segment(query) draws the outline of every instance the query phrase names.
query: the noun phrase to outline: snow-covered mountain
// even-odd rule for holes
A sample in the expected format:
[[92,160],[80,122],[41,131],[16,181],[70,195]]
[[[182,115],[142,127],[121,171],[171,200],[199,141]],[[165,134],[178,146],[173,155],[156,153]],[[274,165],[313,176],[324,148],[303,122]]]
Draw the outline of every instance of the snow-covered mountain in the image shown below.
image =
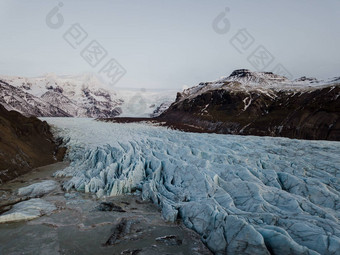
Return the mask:
[[[25,77],[0,76],[1,85],[7,88],[0,92],[1,102],[6,108],[16,110],[27,115],[44,116],[58,116],[91,117],[114,117],[123,114],[123,116],[148,117],[164,102],[175,101],[175,91],[154,92],[150,91],[122,90],[114,90],[104,85],[98,77],[93,74],[86,74],[75,76],[57,76],[54,74],[48,74],[44,76],[31,78]],[[22,104],[22,97],[29,98],[29,104]]]
[[116,98],[114,92],[103,89],[103,87],[99,80],[93,75],[71,76],[57,76],[53,74],[48,74],[44,76],[32,78],[20,77],[12,77],[4,76],[0,77],[1,80],[21,90],[38,98],[42,101],[47,102],[55,107],[65,112],[70,116],[83,117],[113,117],[117,115],[121,112],[120,107],[121,101]]
[[279,91],[292,91],[294,92],[311,90],[335,84],[340,83],[340,76],[325,80],[320,80],[313,78],[302,77],[294,80],[290,80],[286,77],[269,72],[253,72],[247,69],[240,69],[232,72],[230,76],[221,78],[217,80],[209,82],[202,82],[196,86],[184,90],[180,95],[184,98],[193,98],[209,90],[220,89],[231,91],[244,91],[248,92],[252,91],[256,91],[274,96]]
[[0,81],[0,103],[8,110],[15,110],[27,116],[31,115],[36,116],[50,116],[59,117],[72,116],[69,113],[40,98],[35,96],[9,84],[1,80]]
[[283,136],[302,139],[315,139],[340,140],[340,77],[324,80],[304,77],[291,81],[282,76],[267,72],[252,72],[248,70],[243,69],[234,71],[230,76],[210,82],[201,83],[178,94],[176,100],[164,113],[159,116],[159,121],[165,121],[170,126],[184,126],[205,132],[258,135]]
[[139,90],[117,89],[116,92],[118,98],[121,98],[123,102],[121,106],[122,112],[118,117],[154,117],[159,115],[169,107],[175,100],[177,91],[173,90],[147,90],[143,89]]

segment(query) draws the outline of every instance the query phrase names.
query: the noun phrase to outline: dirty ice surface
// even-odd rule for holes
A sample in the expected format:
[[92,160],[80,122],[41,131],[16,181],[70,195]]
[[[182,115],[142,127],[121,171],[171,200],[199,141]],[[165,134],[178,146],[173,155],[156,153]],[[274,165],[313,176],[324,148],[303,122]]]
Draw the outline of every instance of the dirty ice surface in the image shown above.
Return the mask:
[[283,138],[186,133],[143,124],[121,124],[100,122],[92,119],[46,118],[49,123],[55,126],[54,133],[64,138],[69,149],[68,156],[71,161],[70,166],[64,170],[57,172],[55,176],[70,176],[70,180],[63,185],[66,190],[73,189],[93,193],[100,197],[113,196],[140,190],[144,199],[149,199],[161,207],[163,218],[170,221],[181,218],[186,226],[200,234],[204,243],[217,254],[316,254],[340,254],[340,146],[340,142],[295,140]]

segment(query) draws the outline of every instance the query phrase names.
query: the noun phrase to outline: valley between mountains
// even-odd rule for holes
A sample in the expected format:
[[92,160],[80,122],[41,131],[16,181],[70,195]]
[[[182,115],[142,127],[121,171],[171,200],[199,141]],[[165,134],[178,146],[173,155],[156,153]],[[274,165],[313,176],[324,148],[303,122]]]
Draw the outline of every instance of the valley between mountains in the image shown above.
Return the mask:
[[[93,76],[61,76],[49,75],[33,78],[0,76],[0,198],[0,253],[15,254],[23,251],[30,253],[68,254],[73,252],[111,254],[268,254],[339,254],[340,248],[340,123],[340,77],[326,80],[303,77],[293,80],[268,72],[257,72],[241,69],[214,81],[201,83],[176,94],[172,91],[120,91],[106,88]],[[24,241],[33,236],[32,244]]]

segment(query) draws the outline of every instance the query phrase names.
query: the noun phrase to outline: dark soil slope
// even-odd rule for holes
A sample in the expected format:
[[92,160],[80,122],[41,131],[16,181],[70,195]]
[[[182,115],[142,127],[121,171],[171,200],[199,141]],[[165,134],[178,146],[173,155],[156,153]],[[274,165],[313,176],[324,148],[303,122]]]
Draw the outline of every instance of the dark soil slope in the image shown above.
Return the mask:
[[58,146],[54,140],[48,124],[34,117],[26,117],[19,113],[14,111],[7,111],[0,103],[0,183],[5,182],[27,172],[33,168],[53,163],[63,159],[64,149],[58,149]]

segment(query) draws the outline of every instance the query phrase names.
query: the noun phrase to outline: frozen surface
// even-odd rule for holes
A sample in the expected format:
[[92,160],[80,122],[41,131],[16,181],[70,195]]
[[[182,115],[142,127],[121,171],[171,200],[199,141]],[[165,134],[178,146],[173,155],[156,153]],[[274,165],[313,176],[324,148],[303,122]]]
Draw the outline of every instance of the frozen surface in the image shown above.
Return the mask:
[[37,183],[35,183],[26,187],[20,188],[18,191],[18,195],[21,196],[27,196],[32,198],[36,197],[40,197],[56,189],[58,185],[59,184],[55,181],[51,180],[48,180]]
[[31,220],[52,212],[53,211],[57,209],[55,205],[51,203],[39,198],[34,198],[36,199],[30,199],[30,200],[18,203],[13,206],[12,209],[5,213],[0,216],[0,223],[11,222],[16,221],[27,220]]
[[207,246],[217,254],[282,254],[340,254],[340,227],[339,223],[340,209],[339,197],[340,193],[340,142],[306,141],[278,138],[185,133],[141,124],[119,124],[98,122],[88,119],[46,118],[49,123],[54,125],[57,135],[64,137],[69,149],[70,166],[56,175],[73,177],[63,185],[68,190],[73,188],[87,192],[95,193],[99,196],[112,196],[140,189],[144,199],[150,199],[162,208],[162,214],[165,219],[172,221],[179,217],[183,220],[186,226],[198,232]]

